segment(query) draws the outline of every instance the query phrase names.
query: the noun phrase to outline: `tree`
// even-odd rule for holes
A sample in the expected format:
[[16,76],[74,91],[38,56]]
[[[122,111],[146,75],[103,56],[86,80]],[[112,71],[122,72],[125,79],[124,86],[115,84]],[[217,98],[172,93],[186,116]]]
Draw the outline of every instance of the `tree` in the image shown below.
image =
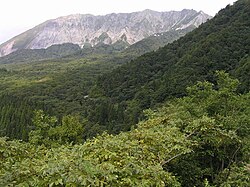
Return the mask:
[[46,144],[49,143],[49,139],[48,132],[50,128],[55,126],[57,122],[58,121],[56,117],[51,117],[47,115],[41,110],[38,110],[34,112],[33,123],[34,126],[33,127],[34,129],[30,131],[29,136],[29,142],[33,144],[40,145],[44,143]]
[[234,164],[238,164],[243,161],[249,162],[247,157],[249,149],[249,143],[250,126],[249,128],[250,120],[250,99],[249,94],[241,95],[236,92],[239,81],[234,79],[230,78],[228,74],[222,71],[218,71],[217,74],[218,80],[216,86],[208,82],[199,82],[195,85],[191,87],[188,87],[188,96],[174,102],[174,106],[171,113],[175,112],[171,119],[179,119],[177,125],[182,131],[186,133],[189,138],[197,143],[191,154],[180,157],[178,161],[173,163],[169,166],[166,166],[169,170],[178,173],[185,187],[192,183],[198,186],[202,186],[203,180],[207,179],[211,184],[219,185],[228,180],[228,176],[230,176],[230,167]]
[[83,121],[80,121],[79,116],[75,116],[67,115],[62,118],[62,124],[55,127],[49,129],[48,135],[52,141],[57,141],[61,143],[61,144],[70,143],[82,143],[83,141],[83,139],[84,123],[86,126],[87,120]]

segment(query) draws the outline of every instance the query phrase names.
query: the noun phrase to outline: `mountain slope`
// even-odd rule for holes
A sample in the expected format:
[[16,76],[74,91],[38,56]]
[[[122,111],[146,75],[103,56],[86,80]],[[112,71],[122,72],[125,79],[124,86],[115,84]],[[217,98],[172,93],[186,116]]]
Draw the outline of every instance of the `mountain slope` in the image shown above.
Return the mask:
[[176,40],[183,36],[194,29],[196,28],[194,26],[190,26],[184,29],[175,30],[171,30],[166,32],[160,33],[156,33],[135,43],[135,44],[130,45],[128,48],[123,51],[124,53],[141,55],[147,52],[149,52],[155,50],[168,44],[169,43],[171,43]]
[[[114,55],[114,60],[117,60],[118,64],[121,61],[126,62],[143,54],[151,51],[156,50],[160,47],[162,47],[167,44],[172,42],[183,36],[187,33],[191,31],[196,27],[190,25],[188,28],[176,30],[171,30],[167,32],[157,33],[145,38],[142,40],[131,45],[124,41],[120,40],[112,44],[107,44],[101,43],[94,46],[86,45],[81,48],[76,44],[68,43],[60,44],[56,44],[49,47],[45,49],[23,49],[15,51],[7,55],[0,58],[0,64],[5,64],[25,62],[29,63],[35,61],[46,60],[50,59],[50,60],[58,58],[70,58],[74,59],[81,58],[93,55],[110,55],[108,56]],[[127,57],[122,60],[118,60],[117,59],[116,56]]]
[[77,186],[119,186],[123,187],[132,186],[157,186],[161,187],[168,186],[176,187],[205,186],[232,186],[247,187],[250,181],[249,177],[250,119],[250,93],[241,95],[235,92],[238,81],[231,78],[223,72],[217,72],[219,89],[214,89],[210,82],[201,82],[189,88],[189,96],[174,101],[157,111],[147,110],[147,119],[137,124],[133,130],[115,135],[103,134],[82,143],[80,136],[82,132],[79,128],[85,123],[69,116],[64,116],[64,122],[55,127],[56,118],[38,111],[34,120],[34,127],[30,134],[29,142],[9,141],[5,138],[0,138],[0,186]]
[[[250,8],[249,1],[240,0],[232,6],[228,6],[217,14],[215,17],[202,25],[197,29],[174,42],[155,52],[148,53],[105,75],[100,78],[97,84],[97,89],[106,96],[118,102],[126,100],[133,100],[139,103],[141,109],[149,107],[162,102],[171,97],[179,97],[185,95],[185,87],[199,80],[207,80],[214,81],[213,75],[216,70],[226,70],[234,75],[241,59],[248,55],[250,50],[250,40],[249,36],[250,30]],[[250,90],[246,84],[244,92]],[[242,63],[240,67],[245,67]],[[242,61],[247,63],[248,61]]]
[[[224,69],[242,81],[241,92],[249,91],[249,32],[249,11],[249,1],[240,0],[233,6],[229,6],[221,12],[214,18],[180,39],[154,52],[148,53],[99,78],[95,86],[96,76],[109,72],[118,65],[112,60],[101,55],[83,59],[49,62],[30,63],[27,68],[26,64],[18,64],[14,71],[6,65],[6,69],[2,69],[1,74],[1,114],[0,119],[2,131],[0,132],[2,136],[8,136],[12,138],[20,138],[20,131],[27,138],[28,127],[31,123],[31,116],[34,109],[42,109],[50,115],[61,116],[68,114],[78,114],[87,119],[90,123],[86,128],[84,135],[87,138],[105,130],[112,133],[117,133],[123,130],[129,130],[132,124],[136,123],[139,118],[143,117],[142,112],[145,108],[156,107],[171,98],[185,96],[185,87],[199,80],[207,80],[214,81],[214,71]],[[29,109],[25,113],[23,108]],[[19,123],[18,118],[24,123]]]
[[87,44],[96,45],[100,43],[111,44],[115,43],[117,41],[121,40],[132,44],[142,39],[155,33],[165,32],[174,29],[184,29],[190,26],[197,27],[211,17],[201,11],[197,12],[193,10],[185,10],[180,11],[162,12],[158,12],[150,10],[146,10],[141,12],[113,14],[109,14],[104,16],[82,15],[79,14],[62,17],[52,20],[47,21],[26,32],[23,33],[6,42],[0,46],[0,56],[3,56],[20,49],[35,49],[46,48],[54,44],[73,43],[82,46]]
[[8,55],[1,57],[0,58],[0,64],[7,64],[12,63],[27,62],[43,60],[59,58],[75,53],[81,49],[78,45],[70,43],[65,43],[63,44],[53,45],[45,49],[22,49],[14,52]]

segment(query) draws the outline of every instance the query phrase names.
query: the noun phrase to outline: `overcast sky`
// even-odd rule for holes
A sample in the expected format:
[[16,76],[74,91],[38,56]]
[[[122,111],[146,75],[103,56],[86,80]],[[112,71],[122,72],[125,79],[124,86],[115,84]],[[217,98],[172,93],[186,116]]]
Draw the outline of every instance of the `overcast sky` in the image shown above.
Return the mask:
[[150,9],[160,11],[181,10],[185,8],[189,9],[193,9],[199,11],[201,10],[210,15],[214,16],[218,11],[224,7],[229,4],[233,4],[236,0],[2,0],[0,6],[0,44],[17,35],[49,19],[51,19],[66,15],[79,13],[82,14],[86,14],[88,13],[96,15],[102,15],[110,13],[130,12],[139,11],[146,9]]

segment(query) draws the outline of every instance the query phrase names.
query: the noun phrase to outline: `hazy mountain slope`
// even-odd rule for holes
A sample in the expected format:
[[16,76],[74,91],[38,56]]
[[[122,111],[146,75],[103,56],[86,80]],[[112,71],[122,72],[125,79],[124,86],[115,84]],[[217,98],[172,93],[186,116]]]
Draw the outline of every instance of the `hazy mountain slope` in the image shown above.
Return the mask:
[[85,46],[82,48],[79,47],[79,45],[70,43],[58,44],[53,45],[45,49],[22,49],[14,52],[2,57],[0,57],[0,64],[10,64],[15,63],[15,64],[24,62],[29,63],[35,62],[43,60],[59,60],[59,62],[61,58],[68,59],[66,58],[80,59],[84,57],[93,55],[98,55],[102,54],[103,55],[107,54],[108,55],[121,51],[125,49],[127,45],[123,42],[121,41],[110,45],[106,44],[99,44],[95,46]]
[[[61,44],[56,44],[49,47],[45,49],[23,49],[15,51],[7,55],[0,58],[0,64],[4,64],[26,62],[28,63],[34,61],[53,59],[60,58],[75,58],[73,59],[82,58],[87,56],[100,55],[114,55],[113,61],[117,61],[117,63],[126,62],[143,54],[151,51],[156,50],[160,47],[172,42],[183,36],[187,33],[191,31],[196,27],[192,26],[188,27],[188,28],[180,30],[171,30],[167,32],[157,33],[145,38],[142,40],[131,45],[124,41],[120,40],[112,44],[107,44],[101,43],[94,46],[86,45],[81,48],[76,44],[69,43]],[[122,61],[120,58],[126,57]]]
[[0,48],[0,56],[3,56],[20,49],[35,49],[46,48],[54,44],[71,43],[77,44],[81,46],[88,44],[95,45],[101,43],[112,44],[120,40],[125,41],[132,44],[142,39],[155,33],[159,33],[168,31],[172,29],[178,30],[180,29],[184,29],[192,25],[192,26],[197,27],[211,17],[202,12],[197,12],[193,10],[185,10],[180,11],[162,12],[158,12],[150,10],[147,10],[139,12],[130,13],[110,14],[103,16],[83,15],[79,14],[62,17],[47,21],[26,32],[17,36],[1,45]]
[[187,33],[191,31],[195,28],[194,26],[190,26],[190,27],[180,30],[171,30],[166,32],[160,33],[156,33],[146,38],[142,39],[142,40],[131,45],[126,49],[122,52],[126,53],[133,54],[139,55],[138,56],[151,51],[156,50],[160,47],[162,47],[168,44],[169,43],[171,43],[176,40],[183,36]]
[[70,43],[65,43],[63,44],[59,44],[51,46],[45,49],[22,49],[14,52],[8,55],[1,57],[0,58],[0,64],[7,64],[12,63],[27,62],[36,61],[50,59],[61,58],[61,57],[75,53],[81,49],[78,45]]
[[213,75],[216,70],[225,70],[233,73],[238,66],[239,62],[245,55],[249,54],[250,46],[250,40],[249,36],[250,30],[250,8],[249,1],[240,0],[232,6],[228,6],[217,14],[213,19],[203,24],[197,29],[174,42],[155,52],[146,54],[127,64],[100,78],[98,82],[98,86],[107,96],[120,101],[131,99],[135,99],[139,101],[145,100],[145,107],[153,106],[156,103],[164,101],[167,98],[175,96],[183,96],[185,92],[185,87],[198,80],[209,80],[213,81]]
[[[20,138],[29,142],[15,140],[11,141],[6,137],[0,138],[0,186],[141,186],[173,186],[177,187],[204,186],[234,186],[245,187],[249,186],[250,159],[249,155],[250,145],[250,94],[249,90],[250,64],[249,54],[250,50],[250,0],[239,0],[232,6],[228,6],[213,19],[187,35],[155,52],[148,53],[99,78],[97,84],[89,91],[90,87],[95,83],[95,78],[106,69],[108,73],[114,67],[112,61],[98,62],[99,58],[103,60],[103,56],[96,55],[93,59],[84,58],[71,61],[65,61],[61,59],[57,61],[40,62],[27,64],[6,64],[6,66],[17,66],[16,71],[0,67],[0,136],[8,136],[12,138]],[[242,81],[240,90],[236,89],[240,83],[222,71],[217,71],[215,80],[215,70],[225,70]],[[197,83],[193,86],[189,86],[198,80],[211,80]],[[186,85],[188,92],[187,96],[183,97]],[[98,133],[102,134],[92,139],[89,138]],[[38,107],[46,111],[37,111],[33,113]],[[138,118],[144,119],[136,125]],[[151,107],[142,114],[143,109]],[[124,130],[131,130],[128,132],[120,132]],[[248,92],[243,95],[239,92]],[[160,105],[164,106],[155,110]],[[108,133],[120,133],[116,135]]]
[[[95,86],[95,79],[105,72],[110,72],[112,68],[117,67],[116,59],[108,58],[110,55],[103,56],[99,55],[93,56],[88,59],[77,59],[72,61],[64,60],[41,62],[36,64],[30,63],[28,69],[26,64],[15,64],[19,67],[9,71],[2,69],[1,74],[1,102],[0,108],[2,116],[0,116],[1,132],[2,137],[6,135],[12,138],[19,137],[27,137],[28,130],[27,125],[31,124],[31,115],[34,109],[43,109],[49,114],[59,116],[70,114],[78,114],[90,122],[84,133],[84,137],[89,137],[104,130],[115,133],[125,130],[129,130],[132,124],[135,124],[142,115],[143,108],[155,107],[170,98],[175,96],[179,97],[185,95],[185,87],[199,80],[214,80],[213,74],[216,69],[224,69],[243,80],[242,91],[249,89],[249,87],[245,85],[249,83],[248,71],[249,37],[249,2],[241,0],[233,6],[228,7],[222,11],[214,18],[180,39],[164,47],[157,51],[146,54],[99,78]],[[7,69],[14,64],[6,64]],[[24,108],[30,112],[24,112]],[[26,124],[21,127],[20,124]],[[32,105],[32,109],[28,108]]]

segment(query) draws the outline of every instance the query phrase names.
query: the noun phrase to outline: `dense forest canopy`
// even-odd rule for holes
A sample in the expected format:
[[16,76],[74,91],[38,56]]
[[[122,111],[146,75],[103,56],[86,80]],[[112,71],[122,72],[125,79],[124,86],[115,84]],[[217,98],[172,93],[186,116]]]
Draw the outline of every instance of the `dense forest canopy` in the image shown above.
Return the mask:
[[[58,59],[7,64],[2,64],[0,74],[0,96],[1,100],[0,107],[1,114],[0,119],[0,135],[27,140],[29,132],[32,128],[32,111],[41,109],[50,115],[57,116],[59,124],[65,115],[74,115],[88,121],[88,126],[85,130],[84,137],[87,138],[105,130],[112,133],[129,130],[133,124],[144,118],[143,110],[149,108],[156,108],[169,99],[186,95],[185,87],[192,85],[197,81],[207,80],[215,83],[215,70],[225,70],[242,82],[239,88],[241,93],[249,92],[249,56],[250,10],[248,1],[241,0],[236,2],[233,6],[228,6],[222,10],[212,19],[203,24],[198,28],[176,41],[154,52],[147,53],[129,62],[124,64],[128,60],[135,57],[128,49],[119,53],[109,54],[110,47],[101,46],[95,50],[91,50],[86,53],[86,49],[73,55]],[[68,51],[69,44],[48,49],[48,54],[58,51]],[[143,42],[138,45],[143,48]]]
[[[250,121],[250,94],[240,94],[236,92],[239,81],[231,78],[225,72],[217,72],[218,79],[217,84],[218,89],[214,89],[214,85],[209,82],[199,82],[195,85],[187,88],[188,96],[166,103],[164,107],[160,108],[156,111],[150,110],[145,111],[146,119],[137,124],[133,130],[116,135],[102,134],[81,144],[72,145],[73,141],[77,142],[80,129],[85,128],[84,123],[75,118],[69,116],[65,117],[61,126],[53,126],[57,118],[46,115],[41,111],[37,111],[34,120],[35,128],[29,134],[30,142],[26,143],[18,141],[9,141],[4,138],[0,138],[0,184],[4,186],[8,185],[21,186],[191,186],[247,186],[250,181],[249,175]],[[73,123],[75,128],[72,129]]]
[[[81,49],[72,44],[54,46],[45,50],[30,51],[20,51],[0,59],[7,63],[0,64],[0,186],[188,186],[233,186],[249,186],[250,178],[250,79],[250,0],[239,0],[232,5],[228,5],[213,18],[179,39],[155,51],[139,55],[152,49],[156,49],[155,38],[149,38],[124,50],[122,42],[112,46],[103,45]],[[161,36],[169,41],[172,31]],[[184,33],[180,33],[173,37],[179,37]]]

